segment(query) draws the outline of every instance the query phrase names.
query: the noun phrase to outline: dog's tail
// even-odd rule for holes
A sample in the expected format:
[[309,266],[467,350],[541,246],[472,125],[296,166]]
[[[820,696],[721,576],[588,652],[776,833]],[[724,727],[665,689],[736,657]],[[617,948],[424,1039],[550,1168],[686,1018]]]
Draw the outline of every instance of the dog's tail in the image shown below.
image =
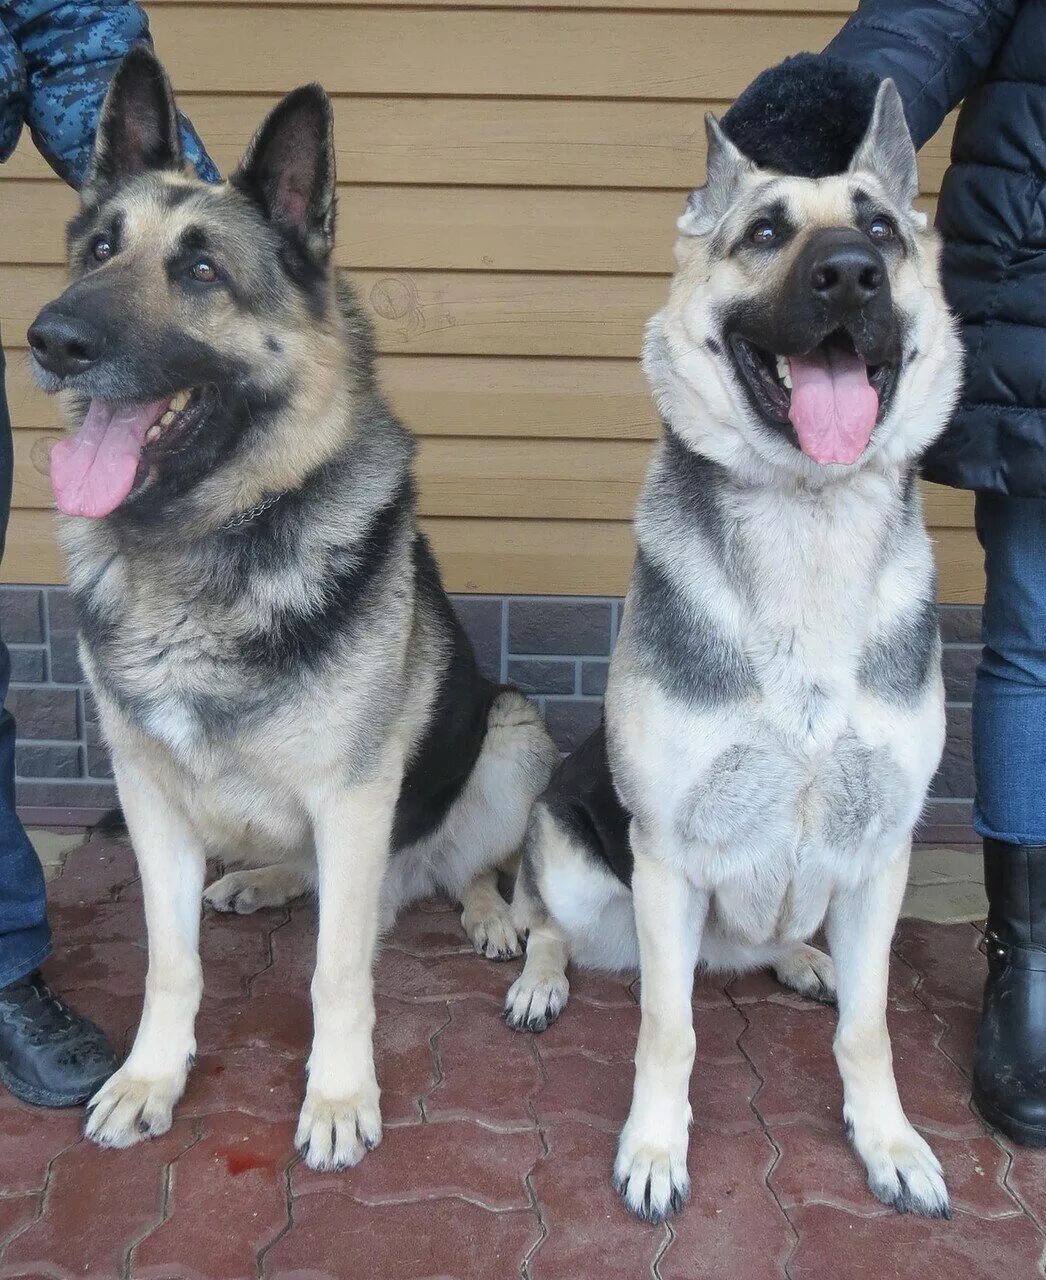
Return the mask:
[[94,825],[93,831],[101,835],[111,837],[123,837],[129,834],[125,817],[121,808],[117,806],[105,813]]

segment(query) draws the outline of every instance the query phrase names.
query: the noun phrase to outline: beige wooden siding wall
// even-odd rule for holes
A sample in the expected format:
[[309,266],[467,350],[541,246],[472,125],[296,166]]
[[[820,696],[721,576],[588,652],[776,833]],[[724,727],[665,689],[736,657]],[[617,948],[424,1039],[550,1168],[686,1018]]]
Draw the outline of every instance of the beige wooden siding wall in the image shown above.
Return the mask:
[[[846,0],[628,0],[627,7],[604,3],[399,4],[308,0],[154,0],[148,6],[156,42],[188,110],[221,168],[229,168],[275,95],[315,78],[335,95],[340,186],[339,251],[375,317],[386,389],[420,438],[421,510],[452,589],[460,591],[603,594],[623,591],[631,559],[629,518],[657,424],[637,362],[644,322],[664,297],[676,213],[703,171],[703,112],[724,106],[761,68],[791,52],[822,47],[852,7]],[[63,572],[54,546],[46,465],[56,428],[52,407],[30,386],[23,335],[38,306],[61,288],[62,227],[74,201],[25,141],[0,176],[0,306],[16,435],[16,501],[3,569],[8,582],[60,582]],[[935,490],[928,495],[947,601],[978,601],[982,583],[966,495]],[[921,157],[926,206],[931,207],[946,163],[949,127]]]

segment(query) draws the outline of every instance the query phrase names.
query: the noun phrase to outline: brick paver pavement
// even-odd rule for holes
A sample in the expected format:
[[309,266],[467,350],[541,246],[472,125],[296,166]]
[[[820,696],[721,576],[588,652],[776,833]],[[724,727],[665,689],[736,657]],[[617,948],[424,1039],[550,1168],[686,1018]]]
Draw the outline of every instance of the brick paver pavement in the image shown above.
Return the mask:
[[[841,1132],[840,1089],[830,1051],[833,1011],[799,1000],[761,974],[696,987],[698,1057],[693,1079],[692,1200],[670,1225],[655,1227],[631,1220],[608,1185],[616,1135],[627,1109],[638,1015],[634,982],[577,974],[564,1017],[542,1037],[517,1036],[499,1020],[500,1001],[518,965],[493,965],[470,952],[449,905],[425,902],[399,923],[378,963],[378,1069],[386,1127],[383,1143],[355,1170],[322,1176],[304,1168],[291,1146],[310,1028],[308,993],[314,924],[311,905],[229,919],[208,915],[202,928],[206,986],[195,1071],[169,1134],[126,1152],[102,1151],[82,1141],[80,1113],[33,1111],[0,1092],[0,1276],[175,1280],[512,1280],[588,1280],[659,1276],[666,1280],[908,1280],[1029,1280],[1041,1274],[1046,1228],[1046,1154],[1012,1148],[987,1132],[969,1107],[968,1066],[982,971],[976,926],[902,922],[895,947],[890,1016],[900,1090],[912,1119],[931,1139],[945,1167],[956,1213],[950,1223],[899,1218],[872,1199]],[[126,1046],[137,1018],[145,966],[139,885],[129,850],[97,838],[72,853],[50,890],[57,948],[48,973],[58,989]]]

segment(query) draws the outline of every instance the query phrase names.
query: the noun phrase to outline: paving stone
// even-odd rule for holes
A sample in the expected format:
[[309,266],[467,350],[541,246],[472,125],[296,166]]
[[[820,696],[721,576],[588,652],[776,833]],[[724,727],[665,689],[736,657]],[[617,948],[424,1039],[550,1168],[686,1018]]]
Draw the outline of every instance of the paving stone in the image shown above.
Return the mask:
[[271,960],[269,937],[271,933],[286,917],[284,912],[241,915],[208,912],[201,928],[200,949],[205,989],[215,995],[246,994],[250,988],[251,980],[269,967]]
[[495,964],[478,955],[474,950],[452,955],[423,957],[390,948],[382,952],[375,970],[375,989],[377,993],[401,1000],[446,1000],[485,996],[500,1008],[510,985],[521,967],[520,962]]
[[225,1112],[240,1112],[275,1124],[295,1120],[300,1110],[305,1090],[304,1062],[295,1057],[280,1054],[267,1047],[251,1047],[215,1053],[199,1054],[190,1073],[185,1094],[176,1107],[175,1114],[181,1117],[205,1116]]
[[[806,1205],[827,1204],[864,1216],[881,1215],[893,1219],[893,1211],[878,1202],[868,1189],[865,1169],[840,1130],[835,1136],[806,1125],[775,1126],[771,1134],[782,1154],[770,1178],[770,1185],[787,1210]],[[1009,1154],[987,1135],[959,1140],[930,1135],[929,1141],[943,1168],[953,1209],[976,1217],[991,1218],[1011,1216],[1020,1212],[1018,1201],[1006,1189],[1003,1182],[1009,1165]]]
[[1022,1203],[1037,1218],[1040,1225],[1046,1227],[1046,1150],[1023,1147],[1004,1141],[1004,1145],[1010,1154],[1012,1162],[1006,1182]]
[[130,942],[115,941],[73,945],[60,949],[47,962],[45,968],[50,982],[60,991],[79,990],[91,987],[100,987],[114,994],[140,996],[143,991],[147,960],[146,949]]
[[40,1205],[40,1196],[35,1192],[21,1194],[5,1195],[0,1198],[0,1252],[5,1243],[37,1217]]
[[531,1280],[576,1280],[596,1274],[593,1261],[597,1259],[599,1277],[645,1277],[668,1242],[667,1228],[640,1222],[628,1213],[611,1183],[616,1137],[581,1124],[556,1124],[549,1139],[549,1152],[530,1178],[541,1206],[547,1235],[532,1258],[528,1269]]
[[57,875],[64,865],[67,856],[73,849],[83,845],[85,837],[82,830],[76,829],[53,830],[45,828],[28,828],[27,833],[46,873]]
[[582,743],[598,726],[602,717],[602,702],[593,700],[559,698],[546,700],[544,707],[544,719],[552,737],[561,752],[570,752]]
[[[806,997],[780,984],[769,969],[750,971],[730,981],[727,989],[730,999],[743,1006],[751,1003],[765,1001],[801,1008],[811,1008],[811,1001]],[[889,978],[889,997],[892,1007],[908,1007],[916,1003],[916,992],[919,982],[919,974],[894,955],[891,962]]]
[[95,942],[109,942],[128,941],[144,946],[146,942],[145,919],[141,903],[133,901],[115,901],[107,900],[99,903],[49,904],[48,915],[57,948],[78,945],[89,945]]
[[100,816],[117,805],[117,795],[115,787],[111,784],[82,779],[54,780],[50,779],[24,780],[17,781],[16,792],[17,805],[20,811],[33,808],[56,808],[81,812],[85,810],[95,811]]
[[0,1160],[0,1198],[24,1193],[41,1191],[45,1183],[48,1165],[57,1154],[81,1139],[82,1117],[78,1112],[40,1109],[23,1104],[5,1091],[0,1096],[0,1148],[3,1154]]
[[40,644],[44,639],[41,608],[41,593],[35,589],[21,589],[13,587],[2,587],[0,591],[0,634],[5,642],[11,644]]
[[45,650],[41,647],[10,647],[9,651],[10,661],[10,681],[18,683],[42,683],[45,679]]
[[461,1200],[364,1206],[341,1194],[330,1192],[304,1196],[294,1202],[294,1227],[265,1254],[263,1275],[270,1280],[342,1280],[346,1277],[364,1277],[368,1280],[507,1280],[520,1275],[522,1263],[541,1238],[541,1225],[532,1211],[493,1212]]
[[664,1280],[719,1280],[735,1276],[750,1280],[783,1280],[785,1264],[794,1245],[794,1233],[767,1187],[766,1178],[777,1156],[773,1145],[761,1131],[735,1136],[695,1134],[690,1158],[691,1200],[672,1222],[675,1237],[658,1269]]
[[9,689],[6,707],[16,720],[18,739],[73,740],[78,739],[77,700],[76,691],[42,686],[22,686]]
[[[763,1003],[746,1007],[750,1025],[740,1041],[764,1083],[754,1102],[758,1113],[770,1127],[797,1122],[809,1123],[832,1132],[841,1132],[842,1089],[831,1048],[835,1025],[834,1010]],[[896,1077],[901,1098],[912,1123],[931,1132],[956,1137],[979,1136],[983,1128],[970,1112],[968,1084],[945,1055],[931,1049],[943,1027],[926,1008],[892,1009],[888,1018]]]
[[[545,1079],[533,1102],[541,1125],[570,1121],[583,1123],[612,1132],[618,1132],[627,1117],[631,1102],[634,1068],[630,1062],[604,1062],[581,1055],[562,1054],[544,1060]],[[728,1133],[739,1133],[759,1128],[759,1121],[752,1109],[752,1101],[761,1083],[747,1061],[715,1064],[696,1062],[691,1079],[690,1095],[695,1130]]]
[[166,1167],[194,1142],[192,1125],[177,1121],[167,1134],[122,1151],[104,1150],[85,1140],[54,1159],[41,1217],[6,1246],[0,1276],[82,1277],[86,1280],[113,1280],[122,1273],[125,1255],[131,1244],[162,1221]]
[[572,660],[550,659],[511,659],[508,664],[508,680],[528,695],[551,694],[572,694],[575,689],[575,664]]
[[128,886],[138,879],[138,870],[133,851],[128,842],[94,838],[89,842],[79,844],[67,854],[63,875],[49,889],[49,901],[53,904],[91,904],[123,895]]
[[915,1267],[920,1280],[996,1280],[1003,1276],[1029,1280],[1038,1275],[1043,1238],[1029,1219],[1021,1216],[990,1221],[959,1214],[948,1224],[913,1216],[892,1215],[885,1219],[860,1217],[832,1207],[816,1206],[795,1210],[790,1216],[799,1234],[799,1244],[789,1263],[790,1280],[833,1280],[853,1276],[908,1277]]
[[570,976],[570,1001],[591,1003],[606,1008],[630,1008],[638,1003],[632,988],[638,985],[637,975],[630,973],[609,973],[571,969]]
[[[509,1029],[488,1003],[474,1000],[463,1000],[452,1003],[450,1021],[433,1040],[433,1047],[443,1077],[425,1097],[426,1114],[439,1119],[468,1118],[499,1128],[531,1127],[535,1123],[531,1100],[542,1083],[541,1068],[528,1036]],[[497,1062],[497,1070],[488,1070],[486,1064]]]
[[250,1048],[268,1048],[280,1053],[296,1055],[302,1059],[307,1054],[312,1034],[312,1016],[309,992],[307,985],[298,995],[280,992],[245,999],[240,996],[216,998],[205,992],[196,1028],[198,1052],[216,1054],[229,1049]]
[[902,918],[910,918],[942,924],[959,924],[984,919],[987,912],[987,898],[982,885],[971,880],[924,886],[910,886],[906,892],[901,911]]
[[532,1203],[524,1181],[545,1151],[539,1135],[535,1130],[499,1133],[495,1141],[490,1129],[466,1120],[386,1127],[380,1145],[349,1173],[317,1173],[299,1162],[292,1171],[291,1190],[294,1197],[323,1192],[343,1193],[362,1203],[377,1205],[386,1203],[461,1198],[493,1210],[529,1209]]
[[894,941],[894,952],[921,975],[920,998],[934,1010],[946,1009],[958,1004],[981,1009],[986,963],[977,948],[982,934],[974,926],[968,925],[945,929],[923,921],[908,919],[900,922]]
[[981,608],[977,606],[963,606],[948,605],[940,607],[940,624],[943,643],[981,644]]
[[171,1165],[167,1220],[150,1232],[134,1251],[130,1275],[147,1280],[215,1280],[254,1276],[257,1255],[275,1240],[289,1223],[285,1176],[286,1167],[296,1155],[293,1146],[293,1124],[272,1124],[239,1114],[211,1116],[205,1124],[201,1139]]
[[488,678],[498,682],[501,678],[502,628],[503,605],[501,600],[480,598],[458,595],[453,598],[454,609],[471,641],[480,668]]
[[[626,1006],[610,1010],[582,1000],[571,1000],[562,1014],[547,1030],[533,1039],[542,1061],[564,1054],[579,1054],[606,1062],[633,1062],[640,1023],[639,1005]],[[699,1010],[695,1018],[698,1042],[696,1059],[709,1064],[745,1061],[736,1043],[746,1025],[743,1014],[729,1004],[709,1009]]]
[[917,846],[913,851],[908,878],[909,885],[917,886],[968,881],[983,883],[983,860],[980,848],[938,847]]
[[436,912],[413,909],[400,917],[391,933],[384,939],[383,947],[398,949],[418,956],[469,955],[476,954],[460,923],[460,908],[455,906],[449,909]]

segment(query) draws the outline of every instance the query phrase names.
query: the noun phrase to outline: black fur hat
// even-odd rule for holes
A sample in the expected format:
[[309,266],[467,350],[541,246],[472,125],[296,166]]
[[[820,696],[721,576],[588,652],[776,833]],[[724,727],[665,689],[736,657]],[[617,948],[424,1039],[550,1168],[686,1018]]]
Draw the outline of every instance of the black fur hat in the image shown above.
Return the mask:
[[876,75],[828,54],[800,53],[763,72],[742,92],[720,121],[724,133],[743,153],[761,167],[769,167],[796,176],[815,178],[845,172],[871,120],[880,81]]

